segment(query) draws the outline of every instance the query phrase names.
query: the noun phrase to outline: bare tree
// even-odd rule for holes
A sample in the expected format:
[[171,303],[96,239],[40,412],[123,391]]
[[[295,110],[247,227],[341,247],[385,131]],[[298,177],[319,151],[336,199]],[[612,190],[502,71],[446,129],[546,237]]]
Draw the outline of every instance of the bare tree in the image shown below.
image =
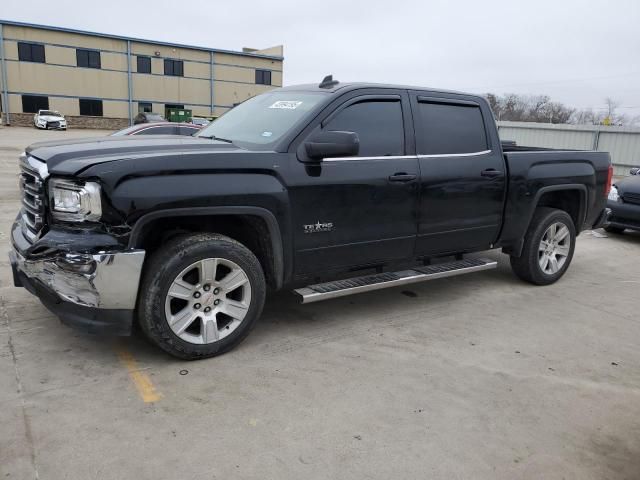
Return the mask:
[[558,102],[552,102],[549,96],[545,95],[529,96],[514,94],[507,94],[500,96],[489,93],[486,97],[496,118],[500,120],[532,122],[566,123],[574,112],[574,109],[569,108]]
[[587,108],[578,110],[567,106],[559,102],[554,102],[548,95],[536,95],[528,96],[511,93],[500,96],[493,93],[487,93],[486,97],[497,121],[498,120],[530,122],[564,124],[568,123],[575,124],[600,125],[633,125],[640,124],[640,116],[632,117],[618,112],[620,107],[619,102],[610,97],[606,98],[604,108],[600,109]]
[[625,126],[630,125],[637,125],[640,121],[640,117],[623,114],[618,114],[619,103],[608,96],[605,100],[605,105],[603,109],[597,110],[590,108],[577,111],[570,119],[570,123],[577,124],[600,125]]

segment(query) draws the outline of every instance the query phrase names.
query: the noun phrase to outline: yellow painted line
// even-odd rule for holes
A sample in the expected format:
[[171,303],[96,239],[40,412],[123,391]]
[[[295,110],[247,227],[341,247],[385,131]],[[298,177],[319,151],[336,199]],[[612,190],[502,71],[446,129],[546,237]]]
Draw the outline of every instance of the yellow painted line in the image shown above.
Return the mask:
[[127,370],[129,375],[135,386],[140,396],[145,403],[151,403],[159,401],[162,397],[162,396],[156,389],[150,377],[144,371],[140,369],[133,355],[123,347],[121,346],[117,348],[117,353],[120,360]]

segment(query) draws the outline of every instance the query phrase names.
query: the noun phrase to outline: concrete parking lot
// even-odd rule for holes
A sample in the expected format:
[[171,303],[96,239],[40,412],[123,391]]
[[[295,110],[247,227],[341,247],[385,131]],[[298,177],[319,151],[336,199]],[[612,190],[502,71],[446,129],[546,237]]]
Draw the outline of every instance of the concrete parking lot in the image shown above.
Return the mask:
[[[558,284],[539,288],[520,282],[510,273],[508,257],[494,251],[486,255],[500,260],[497,270],[301,306],[289,293],[270,297],[260,324],[239,348],[218,358],[195,362],[181,362],[148,345],[142,338],[109,339],[86,336],[64,326],[23,289],[13,288],[7,256],[0,257],[0,479],[263,479],[463,479],[640,479],[640,235],[606,236],[601,232],[581,234],[571,269]],[[56,132],[6,126],[0,129],[0,243],[8,252],[11,223],[18,209],[17,157],[27,144],[40,140],[107,134],[97,131]]]

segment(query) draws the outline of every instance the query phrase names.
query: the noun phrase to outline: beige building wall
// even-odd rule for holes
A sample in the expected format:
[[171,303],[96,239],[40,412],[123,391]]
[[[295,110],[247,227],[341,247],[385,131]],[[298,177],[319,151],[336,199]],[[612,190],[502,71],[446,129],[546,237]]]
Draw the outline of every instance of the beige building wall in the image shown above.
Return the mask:
[[83,34],[49,30],[45,28],[14,26],[3,22],[4,35],[5,39],[14,39],[35,42],[54,44],[58,44],[71,47],[96,49],[116,51],[126,53],[126,41],[112,38],[95,36],[88,34]]
[[209,103],[210,93],[210,80],[184,78],[180,77],[162,76],[138,74],[133,74],[133,98],[142,101],[150,101],[168,103],[193,104]]
[[[129,109],[128,42],[131,50],[131,108],[133,117],[139,112],[139,102],[151,102],[153,111],[164,114],[166,104],[181,104],[198,116],[220,115],[235,105],[257,94],[282,85],[282,58],[282,50],[281,46],[262,50],[248,49],[236,53],[203,48],[149,42],[46,27],[18,25],[13,22],[0,22],[3,26],[3,42],[7,79],[8,105],[10,114],[25,121],[33,115],[22,111],[22,95],[48,96],[49,108],[80,119],[79,100],[83,98],[102,100],[103,117],[129,121]],[[45,64],[18,60],[18,41],[44,44]],[[100,51],[101,69],[77,67],[76,48]],[[183,61],[183,76],[169,76],[164,73],[164,59]],[[256,85],[256,69],[271,70],[271,85]],[[151,73],[137,73],[137,56],[151,57]]]

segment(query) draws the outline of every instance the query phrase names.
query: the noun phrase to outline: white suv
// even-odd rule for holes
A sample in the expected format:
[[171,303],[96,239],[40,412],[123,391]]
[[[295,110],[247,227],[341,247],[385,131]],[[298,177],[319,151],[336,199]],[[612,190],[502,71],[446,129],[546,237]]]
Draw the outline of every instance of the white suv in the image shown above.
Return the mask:
[[34,123],[35,127],[42,129],[59,129],[66,130],[67,124],[65,117],[57,111],[45,110],[39,110],[34,116]]

